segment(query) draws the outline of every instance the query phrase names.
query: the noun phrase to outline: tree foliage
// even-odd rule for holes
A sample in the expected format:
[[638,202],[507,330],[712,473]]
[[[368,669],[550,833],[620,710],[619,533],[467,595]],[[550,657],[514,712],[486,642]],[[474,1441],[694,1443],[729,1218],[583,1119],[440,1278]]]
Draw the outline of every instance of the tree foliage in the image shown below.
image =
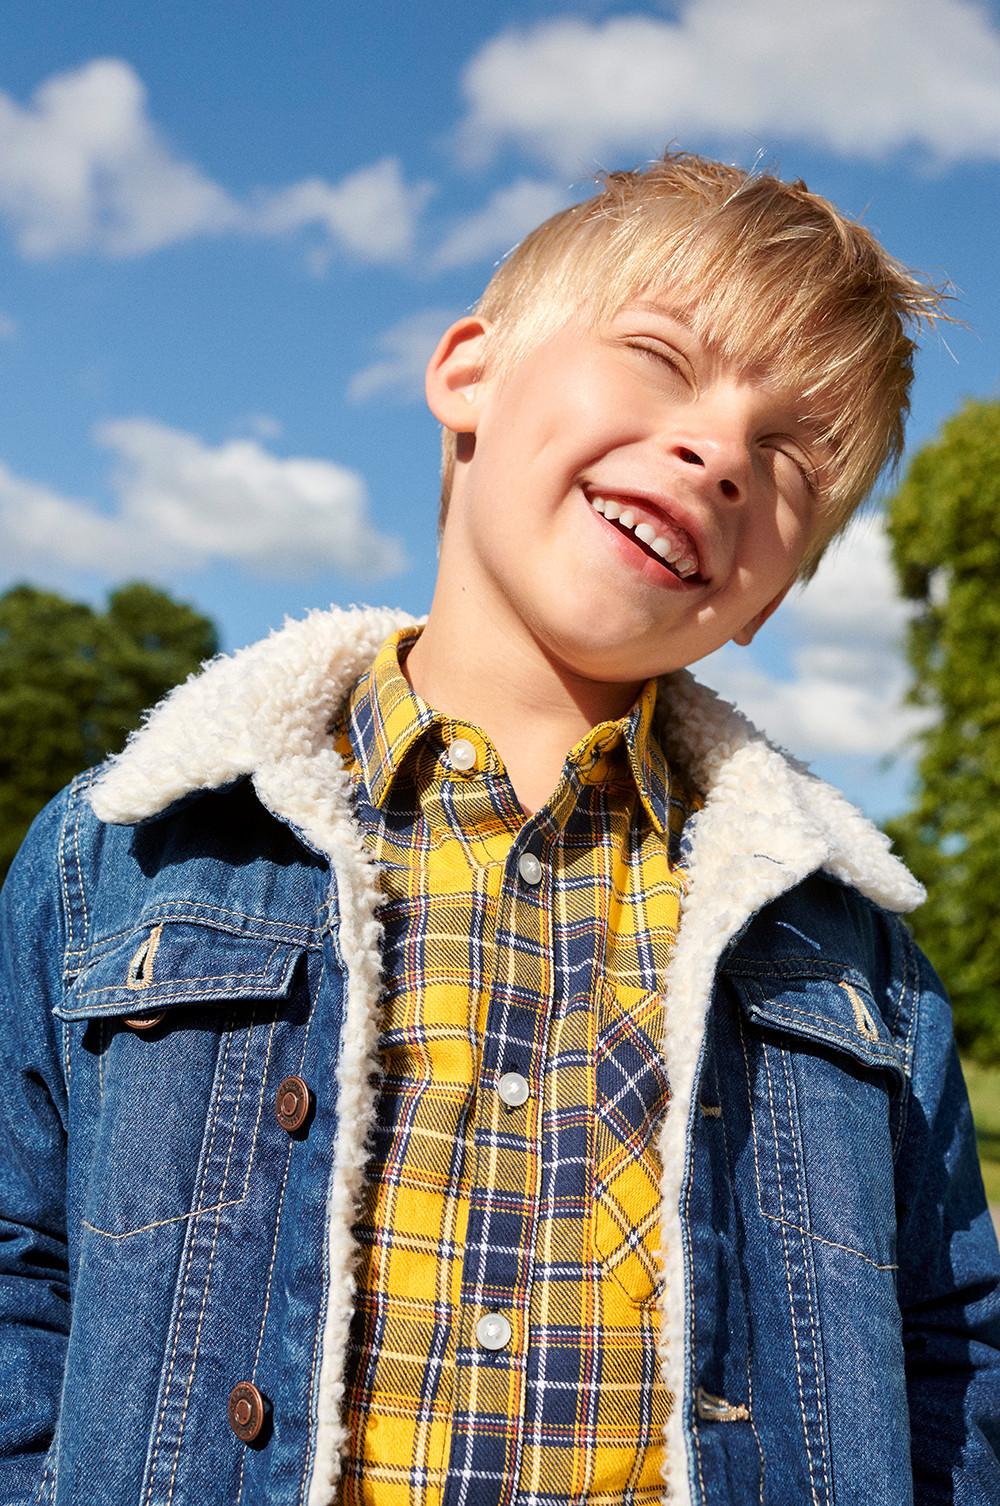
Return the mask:
[[0,873],[5,872],[35,812],[73,776],[120,748],[146,708],[218,650],[216,630],[207,618],[145,583],[130,583],[110,593],[106,612],[27,585],[17,585],[0,597],[0,811]]
[[890,826],[890,833],[929,892],[927,903],[914,915],[914,932],[942,975],[952,999],[959,1045],[983,1060],[1000,1060],[1000,619],[1000,402],[970,401],[943,427],[940,436],[917,454],[890,505],[889,526],[902,594],[917,606],[909,631],[908,652],[914,675],[911,700],[934,711],[933,724],[921,735],[915,808]]

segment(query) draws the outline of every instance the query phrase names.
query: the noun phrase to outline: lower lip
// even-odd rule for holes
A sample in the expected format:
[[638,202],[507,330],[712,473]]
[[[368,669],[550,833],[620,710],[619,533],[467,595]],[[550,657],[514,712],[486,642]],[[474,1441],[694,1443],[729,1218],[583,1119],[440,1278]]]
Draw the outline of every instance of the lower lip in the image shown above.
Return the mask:
[[599,514],[582,492],[581,493],[586,510],[592,517],[607,547],[613,550],[616,556],[644,581],[660,589],[677,592],[688,593],[696,589],[699,583],[689,580],[683,580],[648,555],[639,544]]

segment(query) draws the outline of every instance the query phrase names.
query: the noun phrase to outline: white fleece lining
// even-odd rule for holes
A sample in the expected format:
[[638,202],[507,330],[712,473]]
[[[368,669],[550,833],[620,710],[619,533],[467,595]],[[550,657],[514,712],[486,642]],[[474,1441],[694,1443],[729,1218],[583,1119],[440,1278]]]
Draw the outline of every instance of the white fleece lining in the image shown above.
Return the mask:
[[[328,1193],[328,1286],[318,1389],[316,1436],[308,1506],[330,1506],[343,1448],[344,1356],[354,1300],[357,1247],[353,1235],[374,1108],[369,1068],[376,1064],[381,968],[378,880],[351,812],[349,779],[327,733],[336,708],[389,633],[415,619],[383,608],[313,612],[232,657],[218,657],[161,702],[91,788],[91,804],[101,821],[129,824],[153,818],[184,796],[250,774],[262,803],[332,862],[339,912],[338,940],[347,970],[345,1018],[337,1072],[339,1129]],[[892,911],[919,904],[924,892],[890,850],[888,840],[837,792],[773,746],[734,709],[683,671],[664,678],[658,703],[659,733],[669,759],[682,766],[705,797],[704,808],[693,818],[688,887],[676,946],[663,983],[668,999],[663,1054],[673,1093],[659,1141],[663,1167],[661,1225],[665,1282],[660,1349],[663,1380],[675,1399],[666,1430],[665,1503],[687,1506],[697,1497],[689,1342],[691,1305],[681,1209],[686,1195],[699,1063],[716,967],[723,948],[752,913],[821,867]]]

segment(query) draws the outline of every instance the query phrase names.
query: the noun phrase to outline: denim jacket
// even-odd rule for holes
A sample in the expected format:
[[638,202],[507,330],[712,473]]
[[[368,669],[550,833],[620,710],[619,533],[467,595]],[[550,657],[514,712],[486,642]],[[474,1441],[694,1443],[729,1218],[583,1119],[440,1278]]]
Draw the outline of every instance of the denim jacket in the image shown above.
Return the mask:
[[[349,781],[327,735],[335,707],[402,614],[367,610],[317,613],[237,655],[216,660],[159,706],[117,760],[77,780],[40,815],[14,866],[2,900],[0,1160],[0,1503],[70,1506],[329,1506],[336,1498],[344,1359],[353,1301],[354,1221],[373,1109],[381,962],[377,880],[352,816]],[[666,1434],[664,1497],[676,1506],[891,1506],[1000,1503],[1000,1257],[985,1202],[946,997],[898,916],[922,894],[873,826],[684,672],[664,682],[659,736],[707,797],[685,834],[689,890],[665,988],[668,1024],[662,1050],[673,1094],[662,1128],[662,1374],[675,1399]],[[497,1481],[495,1501],[527,1506],[517,1478]]]

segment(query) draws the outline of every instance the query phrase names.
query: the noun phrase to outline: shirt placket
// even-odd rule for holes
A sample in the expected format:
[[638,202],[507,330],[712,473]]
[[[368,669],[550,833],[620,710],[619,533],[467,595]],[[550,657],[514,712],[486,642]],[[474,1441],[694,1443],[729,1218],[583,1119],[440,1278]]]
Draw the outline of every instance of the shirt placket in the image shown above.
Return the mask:
[[550,821],[530,820],[521,828],[507,856],[498,900],[493,969],[481,1029],[481,1046],[472,1133],[474,1156],[461,1287],[461,1315],[456,1345],[455,1401],[445,1506],[504,1506],[515,1499],[522,1446],[529,1313],[542,1177],[542,1083],[553,987],[552,896],[555,831]]

